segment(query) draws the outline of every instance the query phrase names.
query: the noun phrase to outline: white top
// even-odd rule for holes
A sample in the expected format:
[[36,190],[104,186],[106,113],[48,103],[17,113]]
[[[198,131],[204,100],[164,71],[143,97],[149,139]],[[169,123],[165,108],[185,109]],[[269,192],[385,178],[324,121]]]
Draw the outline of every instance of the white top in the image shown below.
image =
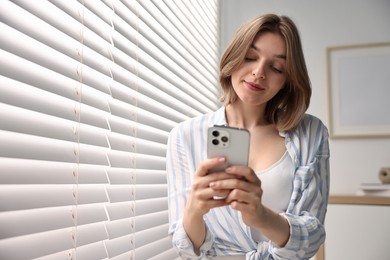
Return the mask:
[[[256,174],[261,181],[261,185],[263,192],[262,198],[262,202],[266,207],[270,208],[278,213],[285,212],[287,208],[291,198],[293,192],[294,164],[291,158],[286,151],[282,157],[275,163],[267,169]],[[251,228],[252,237],[254,241],[258,242],[268,240],[268,239],[255,229]]]

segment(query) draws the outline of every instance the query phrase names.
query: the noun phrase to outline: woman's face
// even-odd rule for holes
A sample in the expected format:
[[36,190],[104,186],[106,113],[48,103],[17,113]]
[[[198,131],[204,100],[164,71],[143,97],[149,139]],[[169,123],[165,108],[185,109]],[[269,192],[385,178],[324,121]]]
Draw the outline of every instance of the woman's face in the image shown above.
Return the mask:
[[238,97],[237,102],[242,102],[242,103],[254,106],[265,106],[267,102],[273,98],[283,87],[286,81],[286,45],[282,37],[278,34],[269,32],[265,32],[256,36],[245,57],[244,61],[231,75],[232,85]]

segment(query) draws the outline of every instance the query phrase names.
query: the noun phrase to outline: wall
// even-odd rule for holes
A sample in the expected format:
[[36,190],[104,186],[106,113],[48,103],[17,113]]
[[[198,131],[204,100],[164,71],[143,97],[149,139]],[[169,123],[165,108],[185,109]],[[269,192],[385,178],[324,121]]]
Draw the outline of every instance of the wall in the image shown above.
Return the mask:
[[[234,33],[242,23],[260,14],[271,13],[288,15],[295,21],[300,31],[307,64],[312,83],[313,91],[311,103],[308,112],[320,118],[328,126],[328,112],[326,55],[326,48],[333,46],[370,43],[390,41],[390,1],[384,0],[364,1],[366,0],[344,1],[331,0],[327,1],[313,1],[307,0],[293,1],[223,0],[221,16],[222,21],[222,51],[226,46]],[[331,159],[331,194],[354,194],[361,182],[378,182],[377,174],[381,166],[390,166],[390,138],[374,139],[330,139]]]

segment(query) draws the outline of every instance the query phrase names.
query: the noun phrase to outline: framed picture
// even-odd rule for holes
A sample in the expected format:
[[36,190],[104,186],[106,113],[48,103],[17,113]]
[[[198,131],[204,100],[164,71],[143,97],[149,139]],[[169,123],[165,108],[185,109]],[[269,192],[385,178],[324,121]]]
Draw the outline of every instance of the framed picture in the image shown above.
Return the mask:
[[330,118],[329,122],[331,138],[356,138],[379,137],[390,137],[390,42],[384,43],[331,47],[327,49],[328,81],[329,114]]

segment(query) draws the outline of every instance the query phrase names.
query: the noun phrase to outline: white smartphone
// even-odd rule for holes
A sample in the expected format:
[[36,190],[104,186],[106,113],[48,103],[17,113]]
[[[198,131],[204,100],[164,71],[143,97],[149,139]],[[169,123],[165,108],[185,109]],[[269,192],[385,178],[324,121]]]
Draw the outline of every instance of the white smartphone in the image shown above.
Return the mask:
[[209,173],[220,171],[222,171],[226,168],[232,165],[243,165],[247,166],[249,157],[250,137],[250,133],[247,129],[236,128],[225,126],[213,126],[208,129],[207,150],[207,157],[210,158],[220,156],[226,156],[227,162],[222,166],[209,170]]

